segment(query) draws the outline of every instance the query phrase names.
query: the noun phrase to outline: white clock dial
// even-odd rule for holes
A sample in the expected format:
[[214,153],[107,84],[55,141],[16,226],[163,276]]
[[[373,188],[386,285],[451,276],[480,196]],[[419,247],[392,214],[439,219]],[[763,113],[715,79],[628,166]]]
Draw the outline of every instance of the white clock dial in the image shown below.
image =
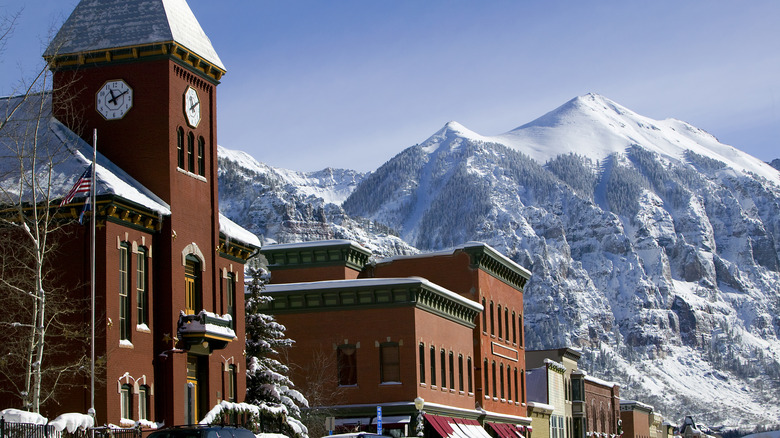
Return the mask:
[[122,80],[113,80],[105,83],[96,94],[96,110],[107,120],[121,119],[131,108],[133,104],[133,90]]
[[188,123],[191,127],[196,128],[201,120],[200,101],[196,90],[192,87],[188,87],[184,95],[184,110]]

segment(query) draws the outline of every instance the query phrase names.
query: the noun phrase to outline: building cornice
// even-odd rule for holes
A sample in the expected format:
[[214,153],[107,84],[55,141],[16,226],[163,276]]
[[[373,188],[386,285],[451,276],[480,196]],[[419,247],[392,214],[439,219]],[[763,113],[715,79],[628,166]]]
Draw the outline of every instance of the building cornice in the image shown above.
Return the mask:
[[522,290],[525,285],[530,278],[531,273],[527,270],[509,259],[488,245],[479,243],[468,244],[463,247],[462,251],[469,255],[472,267],[481,269],[500,279],[510,285]]
[[263,312],[273,314],[283,314],[309,312],[328,312],[332,311],[400,307],[416,307],[472,329],[476,326],[474,320],[482,309],[480,305],[437,286],[423,279],[408,278],[398,279],[368,279],[270,285],[266,286],[265,293],[274,298],[260,308]]
[[123,47],[49,56],[44,57],[52,70],[64,70],[116,63],[133,62],[140,60],[150,60],[164,58],[172,59],[178,63],[199,74],[216,85],[226,71],[174,41]]
[[332,241],[306,242],[298,244],[289,244],[269,245],[262,248],[261,252],[268,261],[269,270],[293,269],[334,266],[342,265],[360,272],[368,262],[371,255],[369,251],[353,242],[345,240],[334,240]]

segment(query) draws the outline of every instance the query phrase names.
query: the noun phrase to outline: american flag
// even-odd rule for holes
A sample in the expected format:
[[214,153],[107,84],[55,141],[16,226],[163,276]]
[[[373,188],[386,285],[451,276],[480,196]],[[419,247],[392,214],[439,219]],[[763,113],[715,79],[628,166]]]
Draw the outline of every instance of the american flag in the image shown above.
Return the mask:
[[92,183],[92,165],[89,165],[85,171],[79,178],[65,197],[60,203],[60,207],[64,206],[72,201],[74,197],[82,195],[89,195]]

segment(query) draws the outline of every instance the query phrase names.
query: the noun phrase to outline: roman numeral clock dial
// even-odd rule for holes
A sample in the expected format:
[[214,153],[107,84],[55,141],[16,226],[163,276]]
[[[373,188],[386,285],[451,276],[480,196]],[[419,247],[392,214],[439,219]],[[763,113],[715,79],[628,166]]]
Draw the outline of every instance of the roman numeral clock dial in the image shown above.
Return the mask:
[[96,98],[96,110],[107,120],[121,119],[129,111],[133,104],[133,91],[125,81],[121,80],[113,80],[105,83],[97,93]]

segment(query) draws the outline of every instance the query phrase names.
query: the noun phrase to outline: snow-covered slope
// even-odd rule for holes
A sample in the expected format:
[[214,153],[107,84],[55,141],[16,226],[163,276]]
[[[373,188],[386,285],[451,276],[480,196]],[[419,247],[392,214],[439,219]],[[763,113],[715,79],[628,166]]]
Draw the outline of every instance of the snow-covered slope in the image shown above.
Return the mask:
[[614,153],[619,153],[634,145],[638,145],[665,158],[684,159],[688,150],[722,162],[732,168],[750,172],[780,183],[780,175],[766,163],[731,146],[722,144],[709,133],[677,119],[655,120],[640,115],[600,95],[588,94],[573,99],[560,107],[533,121],[506,133],[487,140],[501,143],[520,151],[542,163],[561,154],[576,153],[594,160],[602,160]]
[[780,408],[775,401],[780,385],[780,175],[773,167],[718,141],[703,131],[676,120],[656,121],[636,114],[601,96],[589,95],[576,98],[535,121],[500,136],[482,136],[452,121],[421,144],[406,149],[372,173],[356,179],[357,185],[341,206],[323,202],[332,188],[323,188],[323,196],[316,195],[319,183],[304,183],[316,193],[307,198],[295,188],[279,189],[293,182],[272,169],[251,174],[223,160],[220,169],[220,198],[223,212],[232,211],[234,220],[260,234],[290,242],[332,235],[338,224],[350,223],[350,233],[367,224],[396,234],[422,251],[433,251],[476,240],[488,243],[534,273],[525,289],[526,344],[529,349],[571,346],[583,350],[582,367],[597,376],[621,383],[621,395],[650,404],[673,421],[689,414],[706,423],[771,423],[780,420]]
[[259,162],[244,152],[232,150],[220,146],[218,150],[219,162],[219,196],[221,213],[261,237],[263,241],[284,243],[314,240],[349,239],[359,243],[380,257],[418,252],[399,238],[389,227],[364,219],[351,219],[339,205],[366,175],[354,171],[330,168],[308,173],[273,168]]

